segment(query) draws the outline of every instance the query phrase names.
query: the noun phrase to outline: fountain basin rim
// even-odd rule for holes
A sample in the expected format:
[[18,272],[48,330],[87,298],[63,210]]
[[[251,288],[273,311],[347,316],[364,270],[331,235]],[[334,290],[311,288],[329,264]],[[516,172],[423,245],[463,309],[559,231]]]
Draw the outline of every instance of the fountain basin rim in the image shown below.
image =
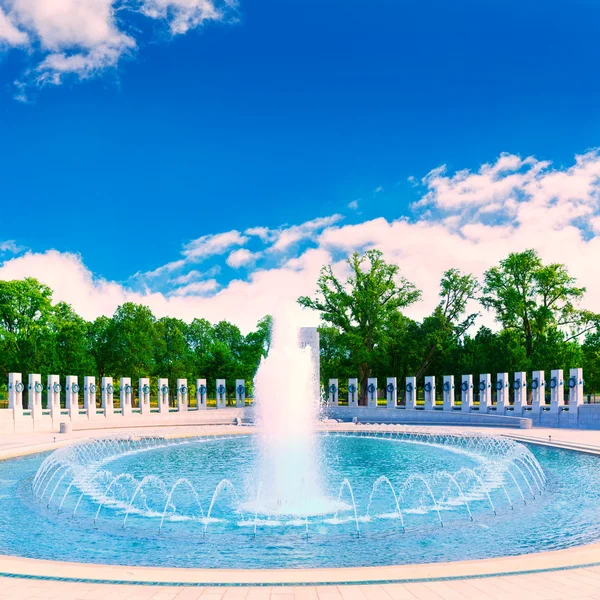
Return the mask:
[[344,568],[254,569],[212,569],[136,567],[54,561],[0,555],[0,577],[67,582],[67,581],[100,584],[132,584],[154,586],[235,587],[351,585],[429,582],[541,573],[600,566],[600,542],[558,550],[513,556],[450,562],[371,567]]

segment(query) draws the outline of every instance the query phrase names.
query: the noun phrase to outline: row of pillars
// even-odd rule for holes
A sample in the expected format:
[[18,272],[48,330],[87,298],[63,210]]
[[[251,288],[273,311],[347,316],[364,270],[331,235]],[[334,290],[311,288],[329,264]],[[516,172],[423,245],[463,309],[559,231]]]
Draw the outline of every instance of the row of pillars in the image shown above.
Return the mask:
[[[100,394],[102,408],[106,417],[114,414],[114,386],[112,377],[102,377],[99,389],[95,377],[84,377],[83,389],[80,388],[77,376],[67,376],[64,388],[66,399],[66,407],[72,419],[80,416],[79,395],[83,393],[83,408],[88,417],[97,415],[96,398]],[[21,373],[9,373],[8,382],[8,408],[14,410],[16,416],[23,413],[23,395],[27,391],[28,405],[34,417],[42,414],[42,394],[44,389],[39,374],[29,374],[27,386],[22,381]],[[47,407],[53,417],[61,414],[60,400],[63,389],[58,375],[49,375],[47,381]],[[130,378],[123,376],[120,380],[120,403],[122,416],[132,415],[133,386]],[[140,378],[138,382],[139,409],[142,414],[149,414],[151,410],[151,397],[152,391],[149,378]],[[189,392],[187,379],[177,379],[175,400],[177,411],[187,411],[189,406]],[[169,381],[165,378],[159,378],[157,388],[158,410],[162,413],[169,413]],[[196,379],[196,400],[198,409],[207,409],[207,390],[206,379]],[[216,408],[221,409],[226,407],[227,389],[225,379],[217,379],[215,388],[216,396]],[[236,384],[236,406],[245,407],[246,393],[245,381],[237,379]]]
[[[479,393],[479,412],[486,412],[494,408],[498,414],[512,409],[516,413],[521,413],[528,405],[528,388],[532,397],[531,411],[540,411],[548,408],[550,412],[559,413],[565,405],[564,389],[566,385],[569,392],[569,411],[576,411],[583,402],[583,372],[581,368],[570,369],[569,379],[565,382],[562,369],[551,370],[551,379],[546,383],[544,371],[534,371],[528,387],[526,372],[515,372],[511,381],[508,373],[498,373],[494,383],[490,374],[480,374],[477,386]],[[459,387],[462,411],[468,412],[472,410],[474,393],[473,375],[463,375]],[[443,376],[442,392],[443,402],[443,410],[454,410],[456,396],[454,375]],[[436,405],[436,376],[427,376],[424,380],[424,410],[433,410]],[[417,385],[415,377],[407,377],[404,389],[407,409],[415,409],[417,405]],[[396,377],[388,377],[386,385],[386,407],[395,409],[398,404],[398,386]],[[357,407],[360,394],[358,379],[352,377],[348,382],[348,407]],[[369,378],[367,384],[367,402],[369,407],[377,407],[378,385],[376,378]],[[329,379],[328,405],[339,406],[339,388],[337,379]],[[550,404],[546,405],[546,387],[550,387]],[[496,391],[496,403],[493,395]]]

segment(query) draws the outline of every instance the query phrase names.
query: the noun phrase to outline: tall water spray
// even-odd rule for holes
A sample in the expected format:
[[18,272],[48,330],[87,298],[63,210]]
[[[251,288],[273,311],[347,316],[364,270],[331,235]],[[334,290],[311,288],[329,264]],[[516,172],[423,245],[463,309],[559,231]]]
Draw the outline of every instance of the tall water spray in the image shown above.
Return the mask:
[[256,502],[257,512],[273,514],[303,515],[320,513],[330,509],[330,501],[324,498],[320,489],[317,449],[316,422],[319,408],[318,385],[310,347],[301,348],[299,335],[300,331],[293,314],[287,313],[274,319],[271,345],[268,357],[262,361],[255,378],[257,422],[259,428],[261,493]]

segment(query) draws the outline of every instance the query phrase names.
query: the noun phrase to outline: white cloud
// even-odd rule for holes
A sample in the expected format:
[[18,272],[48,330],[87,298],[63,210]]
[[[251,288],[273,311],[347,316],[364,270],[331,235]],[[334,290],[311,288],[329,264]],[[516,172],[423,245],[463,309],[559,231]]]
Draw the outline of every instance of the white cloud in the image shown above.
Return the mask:
[[17,254],[21,252],[26,249],[23,247],[18,245],[15,240],[7,240],[0,243],[0,253],[6,253]]
[[[277,268],[256,268],[245,281],[235,279],[219,289],[216,280],[194,281],[194,277],[172,282],[183,286],[168,295],[152,291],[134,292],[119,284],[95,278],[85,266],[79,256],[51,251],[42,254],[30,252],[7,261],[0,267],[0,278],[9,279],[34,276],[54,288],[56,299],[68,301],[80,314],[89,319],[101,314],[111,314],[120,303],[128,300],[147,304],[158,316],[173,315],[189,321],[199,315],[213,321],[227,319],[237,323],[244,331],[249,331],[260,317],[278,310],[279,305],[293,304],[300,295],[313,294],[321,266],[353,251],[373,247],[380,248],[388,259],[399,263],[403,274],[424,291],[424,300],[409,310],[411,316],[421,318],[430,312],[438,301],[439,281],[444,270],[454,266],[478,276],[510,252],[533,248],[538,250],[544,261],[565,263],[580,284],[588,288],[584,306],[600,313],[600,279],[596,276],[600,259],[600,157],[596,151],[577,157],[574,166],[558,169],[532,158],[525,161],[512,155],[502,155],[497,162],[475,171],[445,174],[438,169],[432,180],[426,179],[425,193],[434,216],[421,216],[413,220],[403,217],[390,221],[382,217],[354,225],[339,226],[337,217],[321,220],[319,234],[312,233],[315,247],[286,257]],[[317,323],[317,316],[305,310],[303,317],[307,325]],[[333,268],[342,275],[347,269],[341,259]],[[487,200],[483,204],[472,195],[474,187]],[[521,178],[521,184],[515,184],[515,178]],[[281,228],[280,234],[293,228]]]
[[238,231],[233,230],[224,233],[205,235],[200,237],[186,244],[182,253],[187,261],[198,261],[211,256],[225,253],[231,248],[237,246],[241,246],[247,243],[249,238],[243,235]]
[[299,225],[285,228],[279,231],[275,241],[270,248],[271,251],[280,252],[286,251],[293,245],[303,240],[313,238],[316,233],[335,224],[344,218],[342,215],[336,214],[328,217],[314,219]]
[[204,279],[208,277],[213,277],[219,274],[221,270],[220,265],[216,265],[209,270],[202,272],[194,269],[183,275],[181,275],[173,279],[172,282],[175,285],[183,285],[199,280]]
[[216,280],[212,279],[210,280],[194,282],[178,288],[173,291],[170,295],[177,296],[194,296],[198,295],[201,296],[215,291],[220,287]]
[[357,210],[359,205],[359,204],[358,200],[353,200],[355,201],[351,201],[348,205],[348,209],[349,208],[352,210]]
[[2,44],[9,46],[24,46],[28,44],[29,40],[28,34],[17,27],[12,19],[3,10],[0,4],[0,49]]
[[29,45],[32,59],[37,62],[29,72],[28,78],[34,82],[59,84],[65,75],[71,74],[81,78],[87,78],[117,65],[122,57],[135,51],[138,45],[136,38],[140,33],[139,24],[134,27],[130,20],[133,13],[140,13],[149,18],[165,23],[173,35],[182,34],[209,21],[222,21],[234,14],[235,4],[232,0],[121,0],[0,0],[0,42],[14,47]]
[[262,254],[258,252],[254,253],[246,249],[240,249],[231,253],[228,257],[226,261],[229,266],[233,268],[237,268],[251,264],[255,262]]
[[245,234],[250,236],[257,237],[264,242],[269,242],[276,238],[278,234],[278,230],[273,230],[266,227],[253,227],[245,230]]
[[168,21],[172,34],[182,34],[193,28],[197,27],[208,20],[223,20],[231,9],[235,7],[236,2],[229,0],[219,2],[212,0],[142,0],[140,10],[144,15],[154,19],[162,19]]

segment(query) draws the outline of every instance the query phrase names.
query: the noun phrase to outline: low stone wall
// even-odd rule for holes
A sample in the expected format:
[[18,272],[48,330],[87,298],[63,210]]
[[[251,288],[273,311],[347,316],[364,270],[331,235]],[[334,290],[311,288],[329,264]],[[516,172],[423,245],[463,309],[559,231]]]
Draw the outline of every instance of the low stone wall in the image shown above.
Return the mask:
[[410,409],[399,408],[391,409],[379,407],[337,407],[329,406],[326,412],[330,418],[346,421],[351,421],[355,418],[361,423],[371,422],[405,424],[443,425],[454,426],[458,425],[494,427],[510,427],[528,429],[532,427],[532,419],[525,417],[519,417],[515,415],[505,415],[485,414],[476,412]]
[[[512,404],[502,415],[493,410],[484,414],[476,409],[470,411],[431,409],[408,409],[407,408],[326,406],[323,413],[330,418],[350,423],[355,417],[359,422],[436,425],[457,425],[491,427],[506,427],[523,428],[540,427],[600,430],[600,404],[586,404],[579,406],[577,411],[562,410],[558,412],[543,410],[532,411],[530,406],[523,408],[517,415]],[[64,409],[53,417],[46,409],[34,417],[31,411],[18,412],[12,409],[0,409],[0,433],[25,432],[58,432],[63,422],[72,430],[84,430],[114,428],[215,424],[219,425],[232,424],[238,421],[252,423],[255,409],[251,406],[236,408],[172,410],[165,412],[154,411],[148,414],[142,414],[136,409],[125,417],[118,411],[107,417],[100,408],[90,418],[83,409],[72,419],[68,411]]]
[[15,417],[13,409],[0,409],[0,433],[19,432],[59,432],[61,423],[67,424],[71,430],[116,429],[122,428],[141,427],[191,425],[222,425],[233,424],[238,420],[242,422],[251,422],[253,418],[253,407],[237,408],[230,408],[178,411],[171,411],[167,413],[152,412],[142,415],[138,410],[127,416],[117,412],[110,416],[105,416],[104,412],[98,409],[97,414],[90,417],[83,410],[73,420],[68,411],[63,411],[53,419],[49,411],[44,410],[36,419],[29,411]]

